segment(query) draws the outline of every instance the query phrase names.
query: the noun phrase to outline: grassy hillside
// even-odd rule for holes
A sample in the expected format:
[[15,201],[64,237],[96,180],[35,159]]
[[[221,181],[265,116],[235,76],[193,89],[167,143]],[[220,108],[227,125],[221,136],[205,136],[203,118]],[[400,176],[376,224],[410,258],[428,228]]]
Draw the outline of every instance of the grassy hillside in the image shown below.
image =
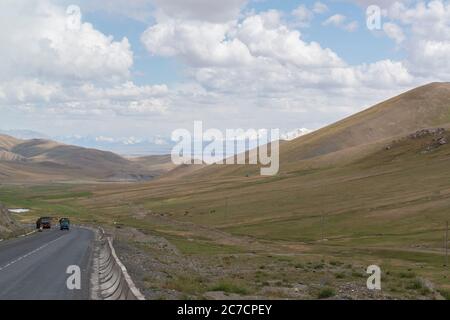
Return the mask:
[[159,176],[172,170],[177,166],[173,164],[170,155],[150,155],[152,156],[147,156],[132,158],[128,159],[135,163],[136,163],[150,172],[154,172]]
[[[339,165],[348,163],[362,157],[392,140],[423,128],[445,126],[450,126],[450,83],[432,83],[412,90],[376,105],[363,111],[326,127],[291,141],[280,144],[280,172],[284,173],[304,169]],[[202,171],[194,172],[194,175],[227,176],[259,175],[259,166],[210,166]]]
[[450,83],[432,83],[415,89],[383,102],[361,112],[308,135],[295,140],[291,143],[285,144],[282,153],[284,161],[292,161],[310,158],[333,152],[347,148],[366,144],[409,133],[423,128],[440,126],[450,123]]

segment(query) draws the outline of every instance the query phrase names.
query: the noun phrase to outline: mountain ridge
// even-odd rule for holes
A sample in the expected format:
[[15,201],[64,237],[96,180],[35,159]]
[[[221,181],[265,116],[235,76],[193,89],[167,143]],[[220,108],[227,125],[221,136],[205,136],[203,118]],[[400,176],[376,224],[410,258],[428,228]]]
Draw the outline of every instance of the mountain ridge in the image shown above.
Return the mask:
[[151,179],[163,173],[161,158],[156,158],[155,162],[159,165],[152,170],[150,165],[152,161],[151,156],[146,159],[147,167],[135,161],[131,161],[112,152],[69,145],[46,139],[36,139],[24,140],[0,134],[0,181],[6,181],[27,180],[31,181],[60,180],[75,180],[126,181],[143,181]]
[[[280,144],[280,172],[282,173],[322,166],[344,164],[364,156],[394,139],[402,137],[421,129],[450,126],[450,82],[434,82],[410,90],[359,112],[334,123],[290,141],[285,141]],[[236,176],[259,175],[259,166],[253,165],[211,165],[196,170],[188,169],[193,173],[187,173],[182,170],[178,170],[180,176],[203,176],[207,175],[222,176]]]

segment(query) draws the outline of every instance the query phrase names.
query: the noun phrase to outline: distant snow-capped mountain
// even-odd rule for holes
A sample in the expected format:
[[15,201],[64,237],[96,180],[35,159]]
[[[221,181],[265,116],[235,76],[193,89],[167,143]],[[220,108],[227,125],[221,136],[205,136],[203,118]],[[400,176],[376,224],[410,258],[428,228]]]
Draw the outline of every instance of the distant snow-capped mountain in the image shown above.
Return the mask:
[[30,130],[12,129],[10,130],[0,130],[0,134],[3,134],[15,137],[15,138],[27,140],[30,139],[50,139],[50,137],[42,133]]
[[[160,136],[156,136],[148,139],[138,138],[133,136],[127,137],[110,137],[102,135],[98,136],[69,135],[65,136],[56,136],[52,137],[35,131],[27,130],[0,130],[0,133],[6,134],[21,139],[51,139],[66,144],[74,145],[87,148],[91,148],[109,151],[126,156],[134,156],[157,155],[170,154],[175,143],[168,138]],[[299,128],[280,135],[280,140],[290,141],[313,131],[305,128]],[[243,138],[251,140],[251,145],[255,145],[257,137],[251,136]],[[245,146],[243,150],[237,150],[237,152],[245,152]],[[238,143],[238,149],[240,145]]]
[[299,128],[281,135],[280,140],[290,141],[295,139],[299,137],[307,134],[313,131],[305,128]]
[[169,140],[159,136],[147,139],[137,138],[133,136],[129,137],[122,137],[116,138],[104,136],[85,136],[73,135],[71,136],[64,136],[54,137],[55,140],[68,144],[72,144],[89,148],[92,148],[110,151],[119,154],[127,156],[141,156],[148,155],[169,154],[174,144]]

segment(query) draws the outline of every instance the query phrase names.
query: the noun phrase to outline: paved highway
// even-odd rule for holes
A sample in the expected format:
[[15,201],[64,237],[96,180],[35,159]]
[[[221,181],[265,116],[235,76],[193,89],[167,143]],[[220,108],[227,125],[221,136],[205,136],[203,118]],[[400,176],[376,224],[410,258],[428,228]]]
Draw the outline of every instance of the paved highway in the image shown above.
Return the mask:
[[[86,229],[72,227],[70,231],[61,231],[57,229],[48,230],[12,240],[0,242],[0,299],[28,299],[39,300],[44,299],[59,300],[90,299],[89,287],[92,259],[92,252],[94,233]],[[81,270],[81,290],[68,290],[66,283],[67,279],[70,275],[66,273],[67,267],[71,265],[78,265]]]

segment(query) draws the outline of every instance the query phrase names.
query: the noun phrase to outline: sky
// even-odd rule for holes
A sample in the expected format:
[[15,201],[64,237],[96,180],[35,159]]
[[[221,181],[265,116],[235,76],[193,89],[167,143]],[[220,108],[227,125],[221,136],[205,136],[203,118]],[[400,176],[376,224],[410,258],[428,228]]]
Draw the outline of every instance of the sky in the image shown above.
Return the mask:
[[[145,139],[163,144],[175,129],[182,128],[192,130],[194,121],[202,120],[205,128],[279,129],[284,133],[299,128],[317,129],[409,89],[434,81],[450,81],[450,0],[419,1],[335,0],[330,1],[262,0],[111,0],[1,0],[0,8],[0,130],[20,129],[36,131],[50,137],[76,137],[83,141],[89,137],[104,141],[139,141]],[[373,23],[374,14],[366,15],[369,7],[380,10],[379,26]]]

